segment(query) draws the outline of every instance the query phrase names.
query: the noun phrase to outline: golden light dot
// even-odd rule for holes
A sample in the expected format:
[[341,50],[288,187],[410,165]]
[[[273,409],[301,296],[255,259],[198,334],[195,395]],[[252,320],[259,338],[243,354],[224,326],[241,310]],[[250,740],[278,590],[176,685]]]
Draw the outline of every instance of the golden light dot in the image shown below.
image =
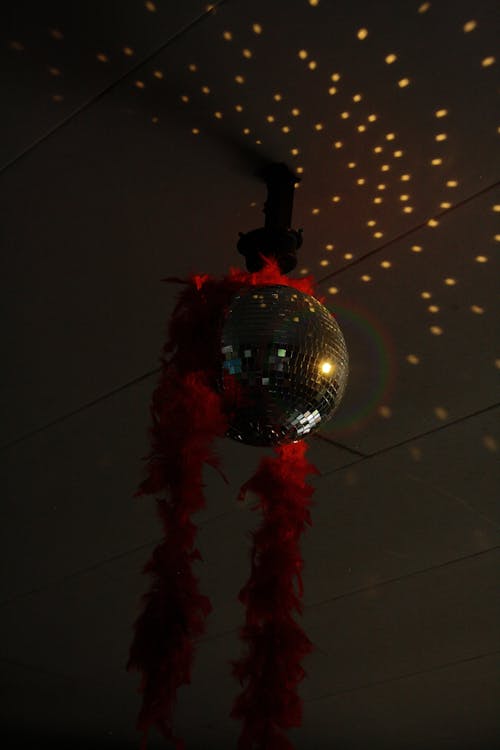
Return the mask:
[[308,68],[311,70],[315,70],[317,67],[317,62],[315,61],[310,61],[308,64]]
[[109,62],[109,60],[108,56],[104,53],[98,53],[96,56],[96,57],[99,61],[104,63]]
[[385,260],[380,263],[380,266],[385,269],[390,268],[392,265],[390,261]]
[[384,190],[386,189],[386,185],[384,183],[380,183],[382,184],[377,185],[377,189],[380,190]]
[[377,410],[379,415],[380,416],[384,418],[390,418],[392,415],[392,411],[389,406],[384,405],[380,405]]
[[193,133],[191,134],[198,135],[200,132],[201,131],[197,128],[193,128],[191,132]]
[[210,88],[207,86],[203,86],[201,89],[202,93],[206,95],[210,94]]
[[443,330],[441,327],[437,326],[430,326],[430,328],[429,329],[432,334],[436,336],[442,335],[443,331]]
[[478,255],[477,257],[476,255],[475,261],[479,263],[486,263],[488,260],[487,256],[482,255]]
[[500,212],[500,204],[494,204],[492,207],[492,211],[495,212]]
[[430,299],[432,295],[431,294],[431,293],[427,291],[423,291],[421,294],[421,298],[426,299]]
[[473,304],[470,308],[473,313],[478,314],[483,314],[484,312],[484,308],[480,306]]
[[352,98],[354,102],[360,102],[362,99],[362,94],[358,93],[357,92]]
[[373,113],[369,115],[368,118],[367,118],[369,122],[373,122],[377,120],[377,115]]
[[244,135],[249,135],[251,132],[249,128],[244,128],[242,132],[243,132]]
[[419,357],[414,354],[409,354],[408,356],[407,354],[406,361],[409,363],[413,365],[415,365],[419,364],[420,360]]
[[439,306],[435,305],[429,305],[428,307],[428,311],[433,314],[439,312],[440,309]]
[[331,80],[334,82],[338,82],[340,80],[341,76],[339,73],[333,73],[331,76]]
[[378,196],[373,199],[373,203],[375,204],[379,204],[383,202],[383,201],[382,197]]
[[429,220],[427,223],[428,226],[433,228],[438,226],[439,222],[435,219],[431,218],[433,219],[429,219]]
[[291,114],[295,117],[299,116],[300,114],[300,109],[296,108],[294,108],[291,110]]
[[404,206],[403,208],[403,212],[407,214],[409,214],[413,212],[413,207],[411,206]]
[[156,5],[151,0],[147,0],[145,3],[145,5],[146,9],[150,12],[155,12],[156,10]]
[[365,274],[360,277],[363,282],[367,283],[371,281],[371,276],[367,274]]
[[304,168],[302,166],[298,166],[296,169],[297,174],[302,174],[304,172]]
[[252,58],[252,54],[251,50],[245,48],[245,49],[242,50],[242,54],[244,58],[248,59]]
[[448,415],[448,410],[441,406],[437,406],[439,407],[435,407],[434,412],[437,418],[441,420],[443,420],[447,419]]
[[144,89],[145,85],[143,81],[141,80],[136,80],[135,82],[135,86],[140,89]]
[[385,57],[385,61],[387,64],[391,64],[395,62],[397,59],[397,58],[396,54],[392,53],[390,53]]
[[378,231],[373,234],[373,236],[374,238],[379,239],[383,237],[383,233],[380,231]]
[[436,166],[441,165],[442,163],[442,158],[433,158],[431,161],[431,165]]
[[190,64],[189,64],[188,68],[190,72],[196,72],[198,69],[196,64],[192,63]]
[[321,364],[321,372],[324,374],[329,374],[333,372],[334,370],[334,365],[330,362],[326,361]]
[[344,119],[348,119],[350,117],[350,113],[347,111],[345,111],[341,113],[341,118]]
[[[413,245],[411,248],[412,251],[416,253],[418,253],[422,252],[422,247],[418,245]],[[423,294],[425,294],[424,292]]]
[[485,58],[484,58],[481,63],[482,67],[489,67],[494,64],[496,60],[494,56],[489,56]]
[[152,121],[154,124],[158,124],[160,120],[158,116],[154,116],[152,117]]
[[235,110],[240,113],[244,110],[243,109],[242,105],[235,105]]
[[189,101],[189,97],[186,95],[182,95],[180,98],[183,103],[188,103]]
[[410,83],[410,79],[406,77],[404,78],[403,78],[398,81],[398,85],[400,88],[404,88],[408,86]]
[[363,40],[367,38],[368,34],[368,30],[365,28],[360,28],[357,33],[357,37],[359,40]]
[[257,35],[259,35],[262,33],[263,29],[260,23],[254,23],[252,27],[253,32]]
[[362,132],[366,131],[366,126],[363,124],[359,124],[357,128],[358,132]]
[[473,31],[477,26],[477,22],[475,20],[471,20],[467,22],[466,22],[463,27],[463,31],[466,33]]
[[332,200],[333,203],[336,203],[340,202],[341,198],[339,195],[334,195],[331,200]]
[[494,363],[496,368],[496,369],[500,369],[500,358],[496,358]]
[[266,118],[266,119],[269,123],[273,123],[275,120],[274,116],[270,115],[269,114]]
[[134,54],[134,50],[130,47],[126,46],[122,49],[124,55],[128,56],[132,56]]
[[435,112],[435,115],[437,118],[441,118],[447,116],[448,112],[448,110],[446,109],[440,109]]
[[495,234],[493,238],[495,242],[500,242],[500,234]]
[[307,275],[305,274],[309,273],[309,269],[307,268],[301,268],[300,270],[300,274],[303,275]]
[[218,119],[222,119],[223,116],[221,112],[220,111],[216,111],[214,114],[215,118]]
[[446,182],[446,186],[449,187],[453,188],[458,186],[458,181],[456,180],[449,180]]
[[313,208],[312,210],[312,214],[314,215],[318,215],[320,213],[320,209],[318,208]]
[[290,152],[293,156],[297,156],[300,153],[298,148],[292,148]]
[[411,175],[409,174],[403,174],[402,176],[401,174],[400,180],[404,182],[408,181],[411,179]]
[[335,95],[337,92],[337,88],[333,86],[328,89],[328,90],[329,95]]
[[393,133],[387,133],[385,137],[387,141],[393,141],[395,138],[395,134]]
[[372,219],[372,220],[367,221],[367,226],[371,227],[375,226],[377,222],[375,222],[377,221]]
[[348,166],[348,168],[352,169],[356,167],[356,163],[354,162],[349,162],[347,166]]
[[365,178],[358,178],[356,182],[357,182],[358,186],[359,184],[360,186],[365,184]]
[[386,172],[390,170],[390,165],[386,164],[382,164],[384,165],[381,165],[381,171]]
[[153,73],[153,75],[156,79],[161,80],[164,78],[164,75],[162,71],[160,70],[154,70]]
[[489,435],[484,435],[482,438],[482,442],[485,448],[491,452],[498,452],[498,445],[497,441],[493,436]]
[[241,85],[242,84],[244,84],[245,80],[243,76],[241,75],[236,75],[234,81],[235,79],[235,82]]
[[441,142],[446,140],[447,138],[447,134],[445,133],[440,133],[435,136],[435,140],[438,142]]
[[373,151],[378,154],[382,152],[383,151],[383,147],[381,146],[378,146],[374,147]]
[[450,286],[455,286],[457,282],[455,281],[457,280],[451,277],[448,277],[444,279],[444,281],[445,285]]
[[290,131],[290,127],[288,126],[283,126],[281,129],[283,133],[288,134]]
[[321,123],[317,123],[314,125],[314,129],[317,131],[319,131],[323,130],[323,124]]
[[334,247],[334,245],[330,243],[329,243],[325,245],[325,249],[328,251],[333,251]]
[[338,288],[334,286],[330,287],[329,286],[328,292],[333,295],[338,293]]
[[344,257],[345,260],[349,260],[353,258],[353,254],[348,252],[349,253],[345,253],[343,257]]
[[451,208],[452,204],[449,202],[445,202],[445,201],[440,203],[440,208],[444,209],[448,209]]
[[319,5],[319,0],[309,0],[309,4],[313,7],[315,7]]
[[404,152],[401,150],[396,150],[395,152],[394,150],[393,156],[396,158],[400,158],[402,157]]
[[325,259],[322,259],[320,262],[320,266],[325,267],[329,265],[329,260]]
[[431,4],[430,2],[425,2],[421,4],[418,9],[418,13],[422,14],[424,13],[430,8]]
[[232,41],[233,37],[232,33],[229,31],[224,31],[223,34],[223,39],[226,41]]
[[282,100],[282,94],[278,92],[274,94],[273,99],[277,102],[278,102]]
[[298,57],[303,60],[307,59],[308,55],[308,52],[304,49],[303,49],[298,52]]
[[338,149],[342,148],[343,144],[342,141],[337,141],[334,143],[334,147],[337,149]]

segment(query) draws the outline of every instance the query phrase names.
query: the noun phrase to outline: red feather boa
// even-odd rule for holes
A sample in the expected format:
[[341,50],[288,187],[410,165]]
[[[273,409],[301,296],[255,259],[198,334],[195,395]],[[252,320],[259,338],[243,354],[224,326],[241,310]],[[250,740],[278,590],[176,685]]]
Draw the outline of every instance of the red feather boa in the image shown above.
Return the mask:
[[[136,495],[156,495],[159,516],[163,527],[163,538],[143,570],[152,577],[151,590],[143,597],[143,610],[136,622],[127,668],[141,672],[142,704],[137,724],[143,736],[142,748],[146,747],[149,729],[154,725],[180,750],[184,750],[185,742],[173,734],[173,715],[178,687],[189,684],[196,640],[205,632],[205,620],[212,607],[207,597],[201,594],[192,566],[201,556],[195,545],[197,528],[190,517],[204,508],[202,473],[205,462],[219,469],[219,461],[211,449],[215,437],[226,434],[227,419],[217,385],[221,370],[220,338],[224,317],[234,295],[245,285],[284,284],[313,295],[312,278],[292,279],[282,275],[274,261],[267,261],[263,270],[252,275],[235,269],[219,282],[206,275],[193,275],[189,281],[166,279],[187,284],[176,306],[169,327],[169,338],[163,349],[161,379],[154,392],[151,407],[151,452],[148,457],[147,474]],[[236,702],[231,715],[244,721],[239,750],[251,749],[255,742],[263,750],[281,750],[292,747],[280,730],[300,724],[301,703],[294,689],[304,674],[299,662],[312,646],[292,617],[292,611],[301,611],[302,588],[299,537],[309,520],[309,498],[313,490],[305,484],[305,476],[315,470],[304,458],[305,445],[300,443],[276,449],[276,457],[264,459],[254,477],[241,490],[240,497],[249,489],[258,493],[265,521],[255,534],[251,578],[239,596],[247,606],[247,619],[241,635],[251,648],[248,656],[234,665],[234,673],[247,686]],[[298,594],[293,591],[295,577],[300,585]]]
[[305,460],[306,445],[304,441],[275,448],[275,456],[263,458],[254,476],[241,488],[240,499],[250,490],[258,495],[263,517],[261,525],[253,535],[252,563],[250,579],[240,592],[239,599],[246,607],[246,621],[240,635],[249,646],[247,656],[233,663],[233,673],[245,687],[235,702],[231,715],[244,723],[237,750],[291,750],[292,745],[283,734],[282,729],[300,726],[302,717],[302,702],[297,693],[297,684],[306,676],[300,662],[312,649],[312,644],[293,618],[294,611],[301,614],[303,589],[301,572],[303,565],[300,549],[300,539],[307,525],[311,525],[310,507],[313,488],[304,481],[309,474],[318,473],[316,468]]

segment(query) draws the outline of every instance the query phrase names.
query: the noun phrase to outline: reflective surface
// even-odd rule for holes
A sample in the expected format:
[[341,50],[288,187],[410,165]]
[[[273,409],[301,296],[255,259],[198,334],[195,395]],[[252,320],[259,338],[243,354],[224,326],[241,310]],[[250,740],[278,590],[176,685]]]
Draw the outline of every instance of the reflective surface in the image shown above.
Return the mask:
[[230,414],[229,437],[251,445],[276,445],[300,440],[331,417],[340,403],[346,386],[348,371],[348,356],[342,332],[332,315],[318,300],[291,287],[279,285],[267,285],[246,289],[235,297],[227,316],[222,333],[222,349],[225,372],[234,378],[238,387],[235,394],[226,386],[226,400]]

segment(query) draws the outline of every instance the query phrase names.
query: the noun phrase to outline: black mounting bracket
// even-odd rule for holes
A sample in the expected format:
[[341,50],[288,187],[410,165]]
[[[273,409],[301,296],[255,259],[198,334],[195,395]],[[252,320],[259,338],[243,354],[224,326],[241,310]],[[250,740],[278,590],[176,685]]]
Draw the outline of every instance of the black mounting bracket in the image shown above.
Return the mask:
[[245,257],[247,270],[252,273],[261,270],[264,265],[263,257],[276,259],[282,273],[286,274],[295,268],[297,264],[296,252],[302,245],[302,229],[296,230],[291,229],[292,213],[295,184],[301,180],[283,163],[272,163],[265,167],[259,174],[266,184],[268,191],[267,199],[264,205],[265,226],[246,233],[239,233],[238,250]]

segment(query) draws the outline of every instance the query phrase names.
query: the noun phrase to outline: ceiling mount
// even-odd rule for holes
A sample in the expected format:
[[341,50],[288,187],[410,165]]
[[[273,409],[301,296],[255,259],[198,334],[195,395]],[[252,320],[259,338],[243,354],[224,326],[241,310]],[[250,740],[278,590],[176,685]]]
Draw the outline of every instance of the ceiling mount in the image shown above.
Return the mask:
[[293,270],[297,264],[296,252],[302,244],[302,229],[296,230],[291,228],[295,184],[301,180],[283,163],[271,163],[262,169],[259,174],[266,184],[268,191],[267,199],[264,205],[265,226],[246,233],[239,233],[240,238],[237,245],[238,251],[245,256],[247,270],[252,273],[261,270],[264,265],[263,256],[267,258],[273,257],[278,263],[281,273],[285,274]]

